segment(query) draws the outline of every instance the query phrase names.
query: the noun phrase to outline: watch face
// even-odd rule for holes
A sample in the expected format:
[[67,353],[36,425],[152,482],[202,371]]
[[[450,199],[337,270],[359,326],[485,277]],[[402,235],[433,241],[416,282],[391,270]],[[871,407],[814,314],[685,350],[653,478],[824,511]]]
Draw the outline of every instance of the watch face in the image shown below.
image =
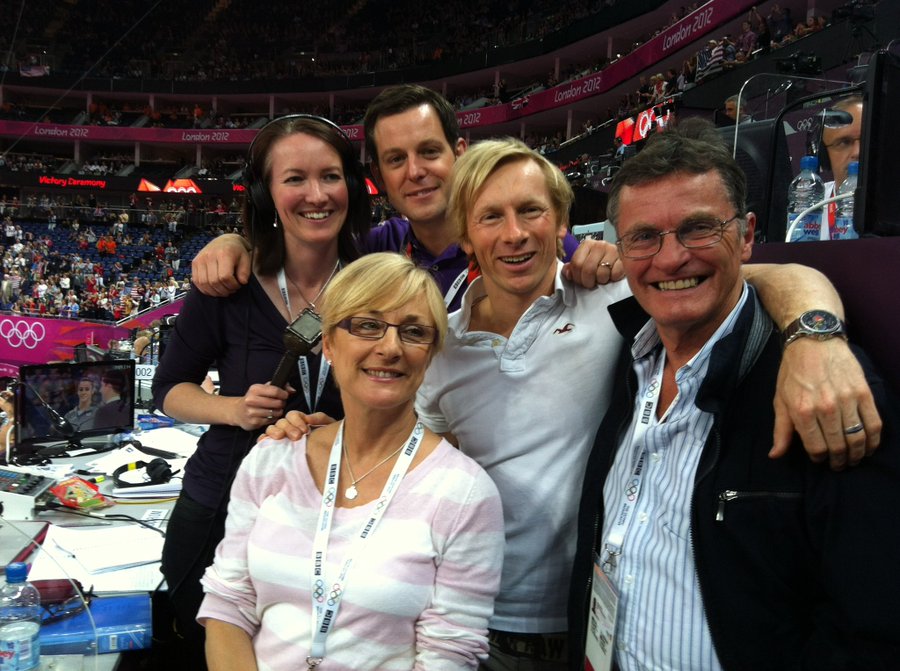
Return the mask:
[[800,317],[801,325],[806,329],[815,333],[824,334],[831,333],[840,329],[840,321],[835,315],[823,310],[813,310],[805,313]]

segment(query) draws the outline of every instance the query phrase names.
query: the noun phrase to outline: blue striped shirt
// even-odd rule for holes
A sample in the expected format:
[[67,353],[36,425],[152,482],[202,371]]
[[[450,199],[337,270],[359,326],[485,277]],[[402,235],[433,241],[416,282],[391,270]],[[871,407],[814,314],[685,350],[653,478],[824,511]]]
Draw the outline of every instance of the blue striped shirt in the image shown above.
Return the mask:
[[636,337],[632,349],[639,392],[635,401],[634,423],[624,435],[605,485],[603,539],[607,539],[642,450],[647,452],[640,490],[611,579],[620,593],[616,631],[616,659],[621,671],[651,669],[681,671],[685,669],[715,671],[721,669],[713,644],[704,611],[692,551],[690,519],[694,478],[704,444],[714,421],[712,415],[695,408],[696,395],[706,375],[711,351],[716,342],[731,332],[748,294],[746,284],[736,306],[698,353],[675,373],[678,393],[659,422],[654,414],[640,447],[634,448],[634,433],[645,391],[660,367],[664,352],[652,319]]

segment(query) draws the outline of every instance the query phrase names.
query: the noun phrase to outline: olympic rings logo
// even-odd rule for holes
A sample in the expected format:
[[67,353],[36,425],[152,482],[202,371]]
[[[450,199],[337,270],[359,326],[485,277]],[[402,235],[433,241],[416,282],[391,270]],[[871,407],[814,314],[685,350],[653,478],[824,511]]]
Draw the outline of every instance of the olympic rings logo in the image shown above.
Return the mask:
[[313,593],[313,597],[318,603],[322,603],[324,600],[325,586],[323,581],[320,579],[315,581],[315,585]]
[[39,342],[43,340],[46,334],[45,329],[40,322],[29,322],[22,320],[15,322],[11,319],[6,318],[0,322],[0,337],[4,337],[12,348],[24,347],[31,350],[35,349]]
[[626,498],[629,502],[633,502],[635,500],[638,489],[639,480],[633,479],[629,484],[625,491]]
[[335,583],[332,587],[327,604],[332,607],[336,604],[342,593],[342,590],[339,583]]

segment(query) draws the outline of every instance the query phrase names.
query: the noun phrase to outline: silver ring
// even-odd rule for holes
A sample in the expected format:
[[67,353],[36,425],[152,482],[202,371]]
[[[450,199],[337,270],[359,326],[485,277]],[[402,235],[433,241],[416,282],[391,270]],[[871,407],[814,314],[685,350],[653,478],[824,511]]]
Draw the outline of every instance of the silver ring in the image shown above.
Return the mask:
[[610,262],[602,261],[600,264],[601,267],[605,267],[608,269],[610,278],[611,278],[613,268],[611,263]]
[[269,411],[267,418],[268,420],[272,420],[273,418],[273,412],[271,411]]
[[844,428],[844,435],[852,435],[863,431],[865,426],[861,423],[857,423],[848,427]]

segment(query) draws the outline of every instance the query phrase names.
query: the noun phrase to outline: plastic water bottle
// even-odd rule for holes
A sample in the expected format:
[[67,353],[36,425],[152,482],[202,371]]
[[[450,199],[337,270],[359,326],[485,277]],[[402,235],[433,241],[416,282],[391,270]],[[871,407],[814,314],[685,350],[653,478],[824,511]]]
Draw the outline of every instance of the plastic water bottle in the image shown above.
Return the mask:
[[847,176],[837,189],[836,196],[850,193],[852,197],[836,202],[835,227],[831,235],[832,239],[855,239],[859,237],[854,226],[854,200],[853,195],[857,187],[859,164],[855,161],[848,164]]
[[0,671],[26,671],[39,669],[40,663],[40,644],[39,637],[41,617],[40,594],[34,586],[26,581],[27,569],[25,563],[15,562],[6,566],[6,584],[0,590]]
[[[801,158],[801,171],[791,182],[788,192],[788,228],[797,216],[809,207],[822,201],[824,197],[824,185],[817,171],[818,167],[818,159],[814,156],[807,156]],[[822,210],[818,209],[804,216],[802,220],[796,225],[789,242],[817,240],[821,239]]]

